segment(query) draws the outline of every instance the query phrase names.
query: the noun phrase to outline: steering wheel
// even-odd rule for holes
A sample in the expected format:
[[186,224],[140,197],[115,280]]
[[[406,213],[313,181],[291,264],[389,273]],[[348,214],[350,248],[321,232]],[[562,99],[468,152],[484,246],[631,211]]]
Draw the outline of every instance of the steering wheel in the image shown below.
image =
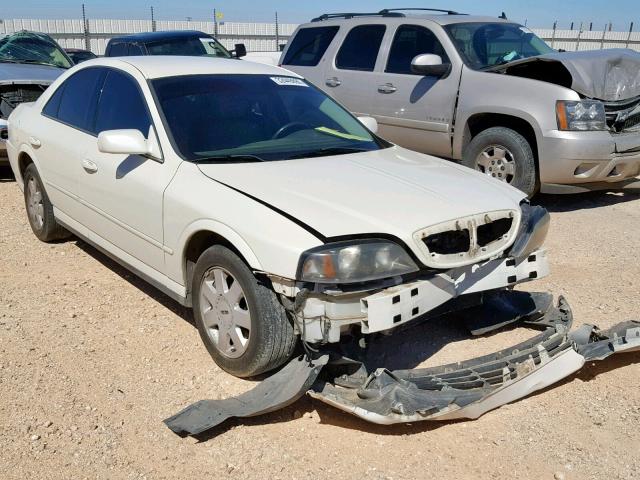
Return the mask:
[[286,124],[277,130],[271,138],[275,140],[281,138],[285,137],[299,130],[308,129],[312,128],[312,126],[306,123],[298,121],[293,121]]

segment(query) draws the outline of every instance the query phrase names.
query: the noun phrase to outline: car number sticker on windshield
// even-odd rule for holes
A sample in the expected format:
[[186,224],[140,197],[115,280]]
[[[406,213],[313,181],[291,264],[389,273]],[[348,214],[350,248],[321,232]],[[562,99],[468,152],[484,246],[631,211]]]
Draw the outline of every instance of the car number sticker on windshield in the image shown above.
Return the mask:
[[272,81],[279,85],[284,86],[300,86],[307,87],[308,85],[302,80],[298,78],[290,77],[270,77]]

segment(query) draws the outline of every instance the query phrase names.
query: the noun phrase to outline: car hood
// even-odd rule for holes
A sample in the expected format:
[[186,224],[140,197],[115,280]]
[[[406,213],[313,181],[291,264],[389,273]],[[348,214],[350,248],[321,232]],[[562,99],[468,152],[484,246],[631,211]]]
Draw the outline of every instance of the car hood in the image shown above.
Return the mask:
[[640,53],[629,49],[606,49],[598,50],[571,52],[557,52],[515,61],[501,66],[496,66],[488,71],[502,72],[507,74],[540,80],[570,88],[584,96],[605,101],[615,101],[624,100],[640,96]]
[[23,84],[36,84],[49,85],[59,76],[66,71],[64,69],[52,66],[9,63],[0,61],[0,84],[12,84],[16,83]]
[[518,190],[465,167],[443,160],[397,147],[377,151],[335,156],[260,163],[224,164],[203,164],[198,167],[207,177],[227,185],[282,211],[328,238],[361,234],[391,234],[410,243],[412,234],[423,228],[443,222],[484,212],[518,208],[525,195]]

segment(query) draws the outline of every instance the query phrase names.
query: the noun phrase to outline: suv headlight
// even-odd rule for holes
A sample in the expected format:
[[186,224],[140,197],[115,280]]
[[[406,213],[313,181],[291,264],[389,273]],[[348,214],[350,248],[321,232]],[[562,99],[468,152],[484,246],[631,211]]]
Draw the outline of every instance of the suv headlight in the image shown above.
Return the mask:
[[559,130],[570,131],[588,131],[605,130],[607,129],[604,105],[602,102],[590,100],[585,100],[581,101],[557,101],[556,106],[557,121]]
[[367,240],[339,242],[315,248],[303,253],[300,260],[298,279],[307,282],[336,284],[343,283],[356,283],[396,276],[418,271],[418,267],[405,250],[397,244],[389,241],[373,239]]

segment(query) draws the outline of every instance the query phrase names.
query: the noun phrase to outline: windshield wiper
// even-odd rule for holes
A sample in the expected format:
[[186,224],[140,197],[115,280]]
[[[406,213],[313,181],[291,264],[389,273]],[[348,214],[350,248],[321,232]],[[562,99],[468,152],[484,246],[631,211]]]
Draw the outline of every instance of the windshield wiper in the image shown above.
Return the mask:
[[347,154],[364,152],[369,150],[360,148],[346,147],[329,147],[307,152],[306,152],[287,157],[287,159],[291,159],[306,158],[326,156]]
[[258,156],[247,154],[234,154],[230,155],[226,155],[198,158],[191,161],[197,164],[222,163],[230,163],[253,162],[263,162],[268,161]]
[[19,64],[26,64],[43,65],[56,67],[61,68],[67,68],[62,66],[51,63],[28,59],[16,59],[12,58],[12,59],[0,57],[0,62],[14,63]]

